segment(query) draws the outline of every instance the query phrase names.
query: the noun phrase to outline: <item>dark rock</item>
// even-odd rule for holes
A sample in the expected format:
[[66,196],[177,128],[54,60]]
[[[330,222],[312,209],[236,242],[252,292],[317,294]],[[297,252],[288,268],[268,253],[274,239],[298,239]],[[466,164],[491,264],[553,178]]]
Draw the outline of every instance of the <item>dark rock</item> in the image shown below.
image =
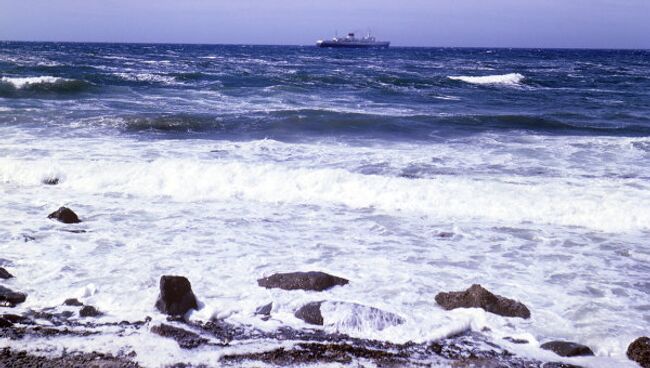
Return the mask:
[[5,302],[9,305],[13,305],[21,303],[26,300],[27,295],[23,293],[15,292],[7,288],[0,285],[0,302]]
[[61,317],[67,319],[73,316],[74,313],[71,311],[62,311],[60,314]]
[[197,309],[198,307],[195,295],[193,294],[189,280],[182,276],[177,276],[163,275],[160,280],[160,294],[155,306],[163,313],[170,315],[183,315],[191,309]]
[[2,314],[0,317],[14,324],[17,323],[29,323],[30,319],[26,317],[14,314]]
[[337,286],[342,286],[348,284],[348,280],[321,272],[313,271],[310,272],[277,273],[265,278],[258,279],[258,285],[267,288],[280,288],[286,290],[295,290],[299,289],[303,290],[322,291]]
[[295,317],[300,319],[304,321],[309,324],[316,325],[323,325],[323,318],[320,309],[322,302],[310,302],[300,308],[294,313]]
[[66,232],[78,234],[85,233],[88,231],[81,229],[61,229],[61,230]]
[[502,338],[505,340],[515,344],[527,344],[530,342],[527,340],[523,339],[519,339],[507,336],[509,337],[507,337]]
[[196,333],[180,328],[165,324],[160,324],[162,325],[152,327],[151,332],[164,337],[172,338],[178,343],[181,348],[186,349],[192,349],[208,343],[207,339],[202,337]]
[[124,358],[114,356],[95,352],[89,353],[65,353],[61,356],[53,357],[49,357],[37,355],[33,355],[24,351],[11,350],[13,349],[6,347],[0,350],[0,368],[16,367],[33,368],[80,368],[84,367],[93,368],[136,368],[140,367],[137,363]]
[[4,328],[13,326],[13,324],[10,320],[0,317],[0,328]]
[[83,306],[84,304],[77,299],[75,298],[69,298],[64,301],[63,305],[70,306]]
[[7,270],[1,267],[0,268],[0,279],[8,279],[13,277]]
[[457,308],[481,308],[489,312],[503,316],[510,317],[530,318],[530,311],[525,305],[517,301],[493,294],[480,285],[476,284],[464,291],[454,292],[443,292],[436,295],[435,299],[437,303],[447,310],[451,310]]
[[627,353],[628,358],[638,363],[641,367],[646,368],[650,368],[650,337],[640,337],[631,343],[628,348]]
[[542,344],[540,347],[543,349],[552,351],[558,355],[564,357],[587,356],[593,356],[594,354],[592,350],[587,346],[571,342],[563,341],[552,341]]
[[42,180],[42,183],[46,185],[57,185],[59,182],[59,178],[53,177],[49,177],[51,178],[46,178]]
[[225,355],[220,359],[225,363],[240,363],[246,361],[259,361],[276,366],[286,366],[291,367],[296,366],[313,365],[319,363],[337,363],[337,366],[344,365],[351,365],[354,361],[359,359],[370,360],[374,362],[380,367],[404,367],[413,366],[408,362],[406,354],[385,351],[353,346],[343,343],[330,344],[308,343],[301,343],[291,348],[278,348],[270,351],[255,353],[233,354]]
[[69,224],[72,223],[77,223],[81,222],[76,214],[70,209],[66,207],[60,207],[58,210],[48,215],[48,219],[55,219],[63,223]]
[[102,313],[94,307],[92,306],[84,306],[84,307],[80,309],[79,314],[82,317],[97,317],[102,315]]
[[255,315],[259,315],[270,316],[272,309],[273,304],[272,302],[265,305],[258,307],[255,312]]

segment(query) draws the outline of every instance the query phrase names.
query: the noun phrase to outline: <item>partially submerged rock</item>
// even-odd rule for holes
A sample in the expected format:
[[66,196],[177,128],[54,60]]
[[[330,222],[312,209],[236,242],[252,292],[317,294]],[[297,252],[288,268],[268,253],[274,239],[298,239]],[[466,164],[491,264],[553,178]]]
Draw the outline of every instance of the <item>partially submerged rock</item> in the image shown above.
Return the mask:
[[309,324],[316,325],[323,325],[323,319],[320,308],[323,301],[317,302],[311,302],[303,306],[297,310],[294,314],[296,318],[300,319]]
[[641,367],[646,368],[650,368],[650,337],[640,337],[634,341],[630,344],[627,350],[627,354],[628,358],[638,363]]
[[60,207],[58,210],[48,215],[48,219],[54,219],[60,222],[68,224],[81,222],[76,214],[70,209],[66,207]]
[[267,277],[258,279],[258,285],[267,288],[278,288],[286,290],[300,290],[321,291],[326,290],[335,286],[342,286],[348,284],[348,280],[322,272],[316,271],[312,271],[310,272],[277,273]]
[[338,327],[346,329],[370,328],[375,330],[380,331],[388,327],[398,325],[404,323],[404,319],[397,315],[377,308],[360,304],[354,303],[334,301],[320,301],[316,302],[311,302],[298,309],[293,315],[309,324],[316,325],[324,325],[323,311],[327,312],[336,310],[337,319],[333,321],[328,321],[328,324],[334,324]]
[[2,317],[0,317],[0,328],[4,328],[13,326],[13,322],[12,322],[9,320]]
[[299,366],[328,363],[337,363],[337,366],[346,365],[351,365],[356,360],[360,359],[372,361],[378,366],[383,367],[408,367],[412,366],[408,360],[407,355],[403,353],[377,350],[369,348],[352,346],[344,343],[333,343],[329,344],[311,343],[300,343],[291,348],[286,348],[282,347],[270,351],[249,353],[233,354],[224,355],[220,360],[227,365],[236,364],[240,366],[242,362],[251,361],[258,361],[277,366]]
[[7,270],[2,267],[0,267],[0,279],[8,279],[13,277],[14,276],[7,271]]
[[271,316],[270,315],[272,310],[273,304],[272,302],[265,305],[258,307],[255,311],[255,315]]
[[197,309],[198,306],[196,298],[192,291],[190,283],[188,279],[182,276],[163,275],[160,280],[160,294],[155,305],[157,309],[166,314],[171,315],[183,315],[191,309]]
[[0,367],[27,367],[50,368],[78,368],[82,367],[105,368],[136,368],[140,367],[137,363],[129,360],[123,357],[117,357],[107,354],[94,352],[90,353],[63,353],[62,356],[45,356],[37,355],[23,351],[13,350],[8,347],[0,349]]
[[84,307],[80,309],[79,314],[82,317],[97,317],[102,315],[102,313],[96,308],[92,306],[84,306]]
[[70,306],[83,306],[84,304],[77,299],[75,298],[69,298],[64,301],[63,305]]
[[468,289],[464,291],[452,292],[442,292],[436,295],[435,299],[437,303],[447,310],[459,308],[481,308],[489,312],[503,316],[510,317],[530,318],[530,311],[525,305],[517,301],[493,294],[478,284],[474,284]]
[[55,177],[49,177],[42,180],[42,183],[46,185],[57,185],[59,182],[59,178]]
[[14,306],[25,301],[27,296],[27,295],[23,293],[15,292],[5,287],[0,285],[0,302],[5,302],[4,305],[10,307]]
[[182,349],[192,349],[208,343],[207,339],[202,337],[196,333],[180,328],[165,324],[160,324],[162,325],[152,327],[151,332],[160,336],[174,339]]
[[332,324],[336,326],[337,330],[365,330],[370,329],[380,331],[392,326],[403,324],[405,320],[396,314],[373,307],[356,303],[333,301],[335,302],[326,302],[321,305],[321,312],[326,316],[336,316],[333,321],[328,320],[327,325]]
[[552,351],[558,355],[564,357],[587,356],[593,356],[594,354],[592,350],[587,346],[572,342],[562,341],[551,341],[541,345],[540,347],[545,350],[549,350]]

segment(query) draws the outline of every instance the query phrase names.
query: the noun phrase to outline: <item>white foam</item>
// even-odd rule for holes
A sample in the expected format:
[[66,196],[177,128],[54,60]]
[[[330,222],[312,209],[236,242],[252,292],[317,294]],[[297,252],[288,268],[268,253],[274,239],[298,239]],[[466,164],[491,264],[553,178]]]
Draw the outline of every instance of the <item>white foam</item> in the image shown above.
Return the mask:
[[41,84],[54,84],[63,81],[68,81],[68,79],[50,76],[40,76],[36,77],[2,77],[0,80],[1,82],[8,83],[19,89],[26,87],[30,85]]
[[535,223],[576,226],[606,231],[650,230],[650,194],[644,189],[620,186],[617,181],[598,179],[537,178],[533,180],[513,178],[502,180],[492,178],[448,176],[414,180],[405,178],[354,173],[343,169],[327,169],[289,168],[283,165],[268,163],[246,163],[167,158],[143,162],[116,162],[108,160],[51,163],[5,158],[0,160],[0,177],[3,181],[34,185],[38,184],[45,178],[59,175],[65,179],[61,186],[78,192],[95,193],[121,192],[141,196],[165,196],[177,201],[193,201],[242,199],[271,203],[342,205],[355,209],[374,208],[390,212],[407,211],[411,213],[456,220],[473,219],[505,224]]
[[131,81],[146,82],[151,82],[167,84],[172,84],[176,83],[175,77],[166,75],[149,73],[115,73],[115,75],[125,80]]
[[525,79],[524,75],[517,73],[511,73],[507,74],[499,75],[475,76],[449,76],[448,79],[462,81],[467,83],[485,85],[495,84],[498,85],[518,85]]
[[[588,344],[602,358],[625,361],[625,346],[642,332],[643,311],[637,303],[646,296],[640,288],[649,254],[646,248],[649,194],[645,179],[619,178],[611,173],[645,175],[645,151],[636,148],[647,138],[551,137],[478,135],[442,144],[405,144],[380,142],[357,146],[334,142],[299,144],[267,140],[244,142],[193,140],[136,140],[123,137],[71,138],[48,137],[48,146],[43,146],[41,137],[15,127],[2,127],[0,134],[5,139],[0,150],[0,189],[4,202],[0,216],[0,254],[13,262],[11,288],[28,293],[28,300],[17,310],[58,306],[64,298],[77,297],[105,313],[103,321],[140,320],[146,315],[163,318],[154,308],[160,274],[186,275],[204,308],[192,314],[191,319],[206,320],[213,316],[271,331],[280,326],[307,327],[292,314],[305,303],[321,300],[360,304],[366,308],[325,308],[326,331],[397,342],[423,342],[468,330],[490,329],[495,337],[534,335],[540,342],[560,338]],[[502,318],[477,309],[443,311],[433,300],[437,292],[462,289],[479,282],[495,293],[520,300],[532,310],[532,320]],[[275,272],[320,270],[350,279],[350,284],[318,293],[258,288],[256,279]],[[131,343],[143,362],[163,361],[170,364],[188,359],[179,349],[171,349],[163,356],[147,352],[151,335],[143,335],[130,341],[103,339],[104,349],[118,350]],[[82,224],[66,225],[46,219],[48,213],[65,204],[81,215]],[[433,173],[416,180],[399,177],[400,169],[411,165],[429,168]],[[253,310],[273,301],[272,318],[264,323]],[[84,341],[59,339],[46,342],[71,349],[86,345]],[[390,323],[370,308],[387,311],[403,319],[401,324]],[[57,186],[42,185],[41,180],[52,177],[61,179]],[[520,174],[521,168],[539,170],[543,174]],[[373,174],[361,174],[363,168],[373,168]],[[70,228],[88,232],[69,233]]]

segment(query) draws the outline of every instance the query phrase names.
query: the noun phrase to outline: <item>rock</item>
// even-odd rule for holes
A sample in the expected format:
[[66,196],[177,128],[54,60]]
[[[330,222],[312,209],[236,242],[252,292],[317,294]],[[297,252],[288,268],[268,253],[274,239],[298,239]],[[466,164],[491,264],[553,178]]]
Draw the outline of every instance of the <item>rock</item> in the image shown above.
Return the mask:
[[342,286],[348,284],[348,280],[321,272],[312,271],[310,272],[277,273],[265,278],[258,279],[258,285],[267,288],[278,288],[286,290],[299,290],[322,291],[337,286]]
[[514,337],[506,336],[508,337],[504,337],[503,339],[510,342],[514,344],[528,344],[529,342],[528,340],[515,338]]
[[545,350],[549,350],[552,351],[558,355],[564,357],[587,356],[593,356],[594,354],[592,350],[587,346],[571,342],[563,341],[553,341],[542,344],[540,347]]
[[304,321],[309,324],[316,325],[323,325],[323,319],[320,308],[322,303],[322,301],[318,302],[311,302],[303,306],[297,310],[294,314],[295,317]]
[[13,277],[7,270],[2,267],[0,267],[0,279],[8,279]]
[[265,305],[258,307],[255,312],[255,315],[259,315],[270,316],[272,309],[273,304],[272,302]]
[[25,351],[13,350],[8,347],[0,348],[0,367],[43,368],[135,368],[142,367],[135,362],[128,360],[127,357],[115,357],[109,354],[93,352],[89,353],[70,353],[65,351],[59,356],[47,356],[35,355]]
[[64,301],[63,305],[70,306],[82,306],[85,305],[78,300],[79,299],[74,298],[69,298]]
[[15,292],[7,288],[0,285],[0,302],[7,302],[4,304],[8,306],[23,303],[26,299],[27,295],[23,293]]
[[29,323],[30,319],[24,316],[13,314],[2,314],[1,316],[0,314],[0,318],[7,320],[13,324],[20,323]]
[[517,301],[493,294],[480,285],[476,284],[464,291],[454,292],[443,292],[436,295],[435,299],[437,303],[447,310],[459,308],[481,308],[489,312],[503,316],[510,317],[530,318],[530,311],[525,305]]
[[631,343],[628,348],[627,353],[628,358],[638,363],[641,367],[646,368],[650,368],[650,337],[640,337]]
[[181,348],[186,349],[192,349],[208,343],[207,339],[202,337],[196,333],[180,328],[165,324],[160,324],[162,325],[152,327],[151,332],[161,336],[171,338],[175,340]]
[[70,209],[66,207],[60,207],[58,210],[48,215],[48,219],[55,219],[63,223],[69,224],[72,223],[77,223],[81,222],[76,214]]
[[42,180],[42,183],[46,185],[57,185],[59,182],[59,178],[53,177],[49,177],[51,178],[46,178]]
[[102,315],[102,313],[94,307],[92,306],[84,306],[84,307],[80,309],[79,314],[82,317],[97,317]]
[[7,319],[0,317],[0,328],[4,328],[13,326],[13,323]]
[[155,305],[157,309],[166,314],[171,315],[183,315],[191,309],[197,309],[198,307],[195,295],[193,294],[189,280],[182,276],[177,276],[163,275],[160,280],[160,294]]

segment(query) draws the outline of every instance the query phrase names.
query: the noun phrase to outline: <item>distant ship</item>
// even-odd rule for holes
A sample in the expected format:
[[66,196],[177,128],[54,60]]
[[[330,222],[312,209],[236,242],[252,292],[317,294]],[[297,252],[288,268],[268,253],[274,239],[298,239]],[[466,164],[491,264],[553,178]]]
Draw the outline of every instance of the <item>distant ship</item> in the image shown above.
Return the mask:
[[320,40],[315,44],[319,47],[328,48],[388,48],[391,42],[385,41],[378,41],[369,33],[365,36],[361,38],[356,38],[354,33],[348,33],[345,38],[341,38],[335,37],[330,40]]

